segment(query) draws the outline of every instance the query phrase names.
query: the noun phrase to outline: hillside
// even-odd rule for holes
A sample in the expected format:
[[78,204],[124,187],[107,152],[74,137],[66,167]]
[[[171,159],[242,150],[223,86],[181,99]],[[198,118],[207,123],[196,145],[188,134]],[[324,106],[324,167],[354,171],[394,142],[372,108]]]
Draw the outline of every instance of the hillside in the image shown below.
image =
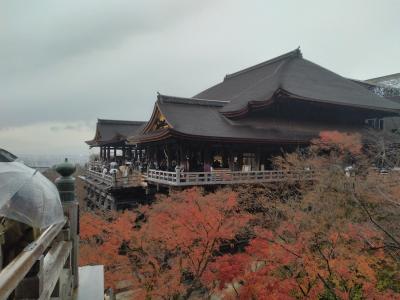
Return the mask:
[[89,212],[83,214],[81,220],[81,264],[104,264],[106,268],[106,285],[117,290],[121,282],[125,283],[124,289],[131,290],[136,299],[375,299],[400,299],[400,203],[399,172],[381,173],[370,167],[376,157],[371,147],[368,154],[362,149],[360,136],[334,132],[321,135],[307,151],[283,155],[274,159],[274,166],[288,170],[309,170],[315,172],[314,181],[283,182],[279,184],[247,187],[243,186],[209,192],[199,189],[190,189],[159,197],[154,205],[141,207],[138,211],[129,211],[105,215]]

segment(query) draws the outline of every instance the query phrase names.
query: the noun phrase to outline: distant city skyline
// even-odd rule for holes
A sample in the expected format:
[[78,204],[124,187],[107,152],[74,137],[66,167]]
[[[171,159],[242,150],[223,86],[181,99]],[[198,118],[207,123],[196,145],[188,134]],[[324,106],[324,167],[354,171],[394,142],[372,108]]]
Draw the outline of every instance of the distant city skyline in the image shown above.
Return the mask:
[[90,155],[85,141],[93,138],[97,118],[147,121],[150,117],[157,92],[181,96],[192,96],[204,89],[223,80],[224,75],[266,60],[301,46],[304,57],[346,77],[362,80],[400,72],[400,63],[398,59],[400,28],[400,2],[395,0],[311,1],[292,1],[239,0],[199,1],[160,0],[132,1],[124,0],[100,2],[94,0],[72,1],[40,1],[5,0],[0,3],[0,16],[2,23],[0,30],[0,129],[0,146],[18,155],[47,155],[51,154]]

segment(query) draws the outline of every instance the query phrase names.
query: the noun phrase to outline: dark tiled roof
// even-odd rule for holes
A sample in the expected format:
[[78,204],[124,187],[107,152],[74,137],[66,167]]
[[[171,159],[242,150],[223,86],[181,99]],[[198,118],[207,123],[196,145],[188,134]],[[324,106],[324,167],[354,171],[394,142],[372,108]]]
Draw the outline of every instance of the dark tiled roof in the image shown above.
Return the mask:
[[139,133],[141,129],[147,122],[137,121],[109,120],[98,119],[96,127],[96,133],[94,139],[86,142],[89,146],[97,146],[116,143],[126,140],[128,136],[135,135],[138,131]]
[[318,102],[380,110],[400,110],[400,105],[394,102],[382,98],[369,91],[353,81],[343,77],[328,70],[303,58],[299,49],[293,51],[268,61],[226,76],[224,81],[194,96],[194,98],[230,101],[230,103],[224,106],[221,110],[222,113],[228,114],[246,110],[250,104],[258,104],[270,101],[279,92],[283,92],[295,98]]
[[388,99],[395,102],[400,104],[400,96],[391,96],[389,97],[390,96],[386,97]]
[[264,120],[260,123],[240,120],[232,120],[222,115],[219,111],[221,107],[217,102],[197,99],[195,100],[159,95],[156,106],[165,117],[171,127],[170,129],[162,129],[151,132],[143,133],[138,134],[129,138],[130,143],[146,142],[154,140],[159,140],[173,136],[179,136],[188,138],[224,141],[276,143],[294,143],[303,144],[316,137],[323,128],[318,128],[314,125],[299,128],[298,124],[288,123],[284,124],[274,120]]

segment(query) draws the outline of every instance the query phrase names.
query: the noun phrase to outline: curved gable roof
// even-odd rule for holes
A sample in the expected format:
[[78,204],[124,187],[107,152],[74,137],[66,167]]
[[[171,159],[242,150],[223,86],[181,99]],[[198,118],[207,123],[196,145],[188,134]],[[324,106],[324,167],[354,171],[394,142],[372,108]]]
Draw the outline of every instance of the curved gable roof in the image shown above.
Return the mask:
[[246,110],[253,105],[265,104],[274,99],[274,96],[281,92],[298,99],[349,106],[378,110],[400,110],[400,105],[394,102],[376,95],[352,81],[307,60],[303,59],[302,55],[299,49],[295,50],[265,62],[226,76],[223,82],[216,85],[194,96],[195,98],[230,101],[230,103],[224,106],[221,110],[222,114],[230,115]]

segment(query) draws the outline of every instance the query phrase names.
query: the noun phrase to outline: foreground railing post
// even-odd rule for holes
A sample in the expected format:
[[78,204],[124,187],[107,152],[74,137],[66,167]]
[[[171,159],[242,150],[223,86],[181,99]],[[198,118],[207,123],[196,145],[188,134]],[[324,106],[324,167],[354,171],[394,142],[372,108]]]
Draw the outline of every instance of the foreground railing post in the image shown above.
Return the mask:
[[72,247],[71,260],[72,266],[73,284],[75,288],[78,287],[79,278],[78,275],[78,265],[79,231],[79,210],[78,203],[75,196],[75,178],[71,176],[76,170],[75,166],[70,163],[65,158],[65,162],[60,164],[56,168],[56,170],[61,176],[56,179],[55,182],[59,192],[64,211],[69,223],[70,230],[69,234],[70,234],[69,238],[72,242]]

